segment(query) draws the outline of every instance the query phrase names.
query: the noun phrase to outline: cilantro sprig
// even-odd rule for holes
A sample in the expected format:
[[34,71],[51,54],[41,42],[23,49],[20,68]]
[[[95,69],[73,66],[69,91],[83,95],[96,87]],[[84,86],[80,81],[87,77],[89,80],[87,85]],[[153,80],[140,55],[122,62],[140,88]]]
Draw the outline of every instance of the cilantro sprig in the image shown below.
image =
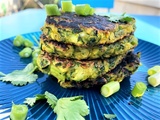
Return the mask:
[[36,96],[32,97],[26,98],[24,102],[25,103],[32,107],[36,102],[37,100],[41,100],[46,99],[44,94],[37,94]]
[[9,82],[14,85],[17,86],[19,85],[20,86],[26,85],[28,83],[32,83],[36,81],[37,78],[38,80],[38,75],[36,74],[34,74],[34,70],[35,72],[38,68],[37,63],[36,64],[37,57],[40,52],[40,44],[38,40],[37,40],[35,36],[32,36],[34,41],[36,42],[38,46],[34,46],[32,42],[29,40],[20,35],[17,35],[13,41],[13,45],[17,47],[23,47],[23,51],[22,49],[19,53],[20,57],[25,58],[27,58],[31,56],[32,54],[32,63],[27,64],[27,65],[24,69],[20,70],[15,70],[10,73],[6,74],[2,72],[0,72],[0,80],[4,82]]
[[29,63],[24,69],[20,70],[15,70],[12,72],[8,74],[6,74],[2,72],[0,72],[0,76],[3,76],[1,77],[0,78],[0,80],[4,82],[10,82],[14,85],[18,85],[22,86],[28,84],[26,83],[31,83],[35,82],[38,77],[38,75],[33,73],[37,68],[37,66],[34,66],[33,63]]
[[57,101],[58,100],[56,96],[46,91],[45,93],[45,97],[47,100],[47,102],[51,107],[53,110],[56,105]]
[[89,108],[86,103],[82,98],[84,97],[82,96],[67,97],[63,98],[57,99],[57,97],[51,93],[47,91],[43,94],[38,94],[33,97],[29,98],[25,98],[27,99],[23,102],[25,103],[29,105],[29,106],[33,106],[36,102],[36,101],[44,99],[46,99],[46,102],[50,105],[53,110],[57,115],[57,120],[73,120],[77,119],[80,120],[84,120],[84,116],[88,115],[89,113]]
[[73,97],[61,98],[57,101],[56,107],[55,105],[54,111],[57,115],[57,120],[84,120],[84,116],[88,115],[89,113],[89,109],[87,108],[89,108],[84,100],[82,100],[82,96],[77,96]]
[[126,16],[126,13],[121,14],[123,15],[116,15],[110,14],[112,15],[108,16],[110,21],[113,22],[117,22],[115,23],[120,22],[124,22],[128,23],[132,21],[134,19],[132,17],[128,16]]

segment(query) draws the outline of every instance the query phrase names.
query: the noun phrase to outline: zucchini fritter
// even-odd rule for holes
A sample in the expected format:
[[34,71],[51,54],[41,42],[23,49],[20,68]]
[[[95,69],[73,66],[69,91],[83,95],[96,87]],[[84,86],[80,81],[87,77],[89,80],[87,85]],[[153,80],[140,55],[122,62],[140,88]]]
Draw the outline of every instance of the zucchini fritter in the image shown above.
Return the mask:
[[103,75],[116,67],[122,60],[126,55],[126,54],[121,55],[106,59],[88,60],[78,61],[80,60],[72,60],[60,58],[53,56],[51,55],[53,54],[48,54],[47,52],[41,51],[40,55],[38,57],[37,62],[39,70],[40,70],[45,73],[50,74],[54,76],[58,79],[59,82],[64,82],[65,80],[76,81],[83,81],[87,79],[95,79],[98,77]]
[[120,64],[116,66],[117,67],[112,70],[108,72],[102,76],[98,77],[95,79],[90,79],[80,82],[70,81],[68,80],[64,82],[61,82],[60,85],[65,88],[73,88],[71,87],[80,88],[87,88],[97,86],[101,86],[106,83],[112,81],[117,81],[121,82],[124,78],[129,76],[133,74],[137,69],[139,67],[140,63],[139,56],[140,58],[140,53],[137,53],[136,55],[131,52],[125,57],[127,58],[124,58]]
[[84,47],[82,46],[78,46],[67,44],[61,43],[63,42],[58,42],[53,40],[49,40],[45,35],[41,35],[40,41],[42,48],[42,50],[46,51],[46,52],[54,54],[54,56],[60,57],[61,58],[65,58],[81,60],[86,59],[90,60],[91,59],[104,58],[108,58],[112,56],[121,55],[126,53],[138,45],[138,39],[132,35],[128,37],[123,38],[123,39],[116,42],[112,44],[99,45],[93,46]]
[[134,23],[136,22],[134,18],[129,18],[130,20],[125,22],[123,21],[115,22],[111,22],[109,17],[105,16],[96,15],[88,16],[79,16],[73,12],[69,13],[65,12],[58,16],[47,16],[44,26],[41,28],[42,34],[40,40],[41,47],[41,51],[37,59],[37,63],[39,70],[45,73],[53,76],[57,78],[61,86],[65,88],[69,88],[74,87],[79,88],[84,87],[86,88],[99,85],[102,85],[110,81],[117,81],[121,82],[124,78],[132,74],[138,68],[139,64],[139,52],[136,56],[132,51],[138,44],[138,39],[133,35],[136,28]]
[[47,16],[46,22],[45,23],[41,30],[42,30],[43,34],[44,34],[51,40],[56,40],[56,41],[65,43],[72,44],[79,46],[92,46],[102,44],[108,44],[113,43],[125,37],[126,36],[128,36],[135,31],[135,19],[133,18],[131,22],[127,23],[120,22],[116,23],[109,21],[109,17],[105,16],[96,15],[88,16],[86,17],[77,15],[74,13],[62,13],[61,16]]

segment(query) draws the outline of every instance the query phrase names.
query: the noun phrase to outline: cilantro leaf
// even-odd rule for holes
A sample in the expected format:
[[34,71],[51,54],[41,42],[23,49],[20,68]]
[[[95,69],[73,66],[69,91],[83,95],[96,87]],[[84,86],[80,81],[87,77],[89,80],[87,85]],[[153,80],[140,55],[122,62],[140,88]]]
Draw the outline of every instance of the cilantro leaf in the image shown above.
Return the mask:
[[47,103],[49,103],[49,104],[53,110],[57,115],[57,120],[73,120],[77,119],[80,120],[84,120],[84,116],[88,115],[89,113],[89,108],[84,100],[81,99],[84,97],[80,96],[76,96],[72,97],[61,98],[58,100],[56,96],[46,91],[44,94],[38,94],[34,96],[36,97],[30,98],[25,98],[27,99],[23,102],[26,103],[31,106],[33,106],[37,100],[46,99],[47,99]]
[[6,74],[5,74],[1,72],[0,71],[0,76],[6,76]]
[[58,100],[56,105],[54,109],[54,111],[57,115],[57,120],[84,120],[84,116],[88,115],[89,113],[89,108],[84,100],[82,100],[82,96],[74,96],[76,97],[61,98]]
[[128,16],[124,17],[119,20],[122,22],[127,22],[127,23],[133,20],[133,18]]
[[19,86],[26,85],[28,83],[33,83],[38,77],[38,75],[33,73],[37,67],[34,66],[33,63],[29,63],[24,69],[20,70],[15,70],[12,72],[8,74],[5,74],[1,72],[0,75],[1,76],[3,77],[0,77],[0,80],[4,82],[10,82],[14,85],[21,85]]
[[109,17],[108,15],[110,21],[113,22],[125,22],[129,23],[130,22],[134,19],[133,18],[129,16],[125,16],[125,13],[121,14],[123,15],[112,15],[112,13]]
[[50,105],[53,110],[56,105],[57,101],[57,97],[56,96],[52,94],[47,91],[43,94],[38,94],[34,96],[36,97],[32,97],[26,98],[27,99],[23,102],[25,103],[32,107],[36,102],[38,100],[46,99],[48,104]]
[[119,21],[121,18],[121,16],[117,15],[110,15],[109,18],[110,21],[113,22],[119,22]]
[[104,114],[104,116],[105,118],[110,120],[116,118],[116,115],[112,114]]
[[38,94],[34,97],[33,97],[25,98],[27,99],[23,102],[25,103],[32,107],[36,102],[38,100],[40,100],[45,99],[45,95],[43,94]]
[[57,97],[56,96],[52,94],[47,91],[45,93],[45,97],[47,100],[47,102],[51,107],[53,110],[56,105],[57,101]]

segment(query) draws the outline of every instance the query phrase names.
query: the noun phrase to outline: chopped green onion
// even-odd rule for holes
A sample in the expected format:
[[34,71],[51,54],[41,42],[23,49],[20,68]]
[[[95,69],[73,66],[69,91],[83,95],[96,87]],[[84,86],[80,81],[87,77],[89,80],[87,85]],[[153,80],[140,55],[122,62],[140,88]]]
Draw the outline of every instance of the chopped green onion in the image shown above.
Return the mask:
[[31,56],[32,53],[32,49],[28,47],[25,48],[19,52],[19,56],[23,58],[27,58]]
[[37,58],[41,50],[39,49],[35,49],[32,53],[32,63],[35,65],[33,66],[37,66]]
[[158,86],[159,84],[160,86],[160,72],[159,72],[157,73],[156,73],[152,75],[149,77],[148,76],[148,81],[150,85],[152,85],[154,87]]
[[34,66],[37,66],[37,57],[33,57],[35,58],[32,58],[32,62]]
[[92,7],[91,8],[89,4],[79,4],[75,6],[75,10],[76,14],[86,16],[95,14],[94,13],[94,9]]
[[160,66],[158,65],[157,65],[153,67],[148,70],[148,75],[152,75],[156,73],[160,72]]
[[24,41],[24,46],[27,47],[32,47],[33,45],[33,44],[30,40],[26,39]]
[[134,38],[136,39],[132,39],[131,44],[134,45],[138,45],[138,39]]
[[143,95],[145,92],[147,88],[147,86],[142,82],[136,82],[135,86],[134,87],[131,92],[131,94],[135,97],[139,97],[143,96]]
[[93,15],[95,11],[95,9],[94,8],[90,8],[90,10],[89,15]]
[[12,104],[11,112],[10,116],[11,120],[25,120],[28,112],[28,109],[27,105],[21,105],[23,104],[15,105],[13,102]]
[[35,49],[32,53],[32,57],[38,57],[39,54],[41,50],[37,48],[38,49]]
[[13,41],[13,45],[17,47],[19,47],[23,45],[24,39],[21,35],[17,35]]
[[56,15],[57,16],[61,15],[61,14],[59,10],[57,4],[46,4],[45,6],[46,12],[48,16]]
[[65,12],[72,12],[73,10],[73,5],[71,0],[69,1],[61,1],[62,11]]
[[117,81],[112,81],[108,83],[107,83],[101,87],[101,94],[105,97],[109,97],[110,96],[118,91],[119,91],[120,87],[120,83]]

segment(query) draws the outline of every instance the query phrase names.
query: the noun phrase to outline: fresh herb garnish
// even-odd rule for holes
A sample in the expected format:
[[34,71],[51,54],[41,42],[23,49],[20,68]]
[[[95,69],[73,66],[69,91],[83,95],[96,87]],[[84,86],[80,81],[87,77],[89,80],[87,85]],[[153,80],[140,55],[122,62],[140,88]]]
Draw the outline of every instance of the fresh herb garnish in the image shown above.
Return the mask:
[[45,97],[47,100],[47,102],[51,107],[53,110],[56,105],[57,101],[58,100],[56,96],[46,91],[45,93]]
[[128,16],[127,17],[125,13],[121,14],[123,15],[112,15],[112,13],[109,17],[108,15],[110,21],[113,22],[124,22],[128,23],[132,21],[134,19],[132,17]]
[[89,114],[89,109],[87,108],[89,108],[84,100],[82,100],[82,96],[77,96],[73,97],[61,98],[57,101],[56,107],[55,105],[54,111],[57,115],[57,120],[84,120],[84,118],[83,117]]
[[25,98],[27,99],[23,102],[31,106],[33,106],[37,100],[46,99],[49,104],[53,110],[57,115],[57,120],[62,120],[64,119],[69,120],[73,119],[84,120],[84,118],[83,117],[89,114],[89,108],[84,100],[81,99],[84,97],[80,96],[68,97],[57,99],[58,98],[54,95],[46,91],[44,94],[38,94],[34,96],[36,97],[30,98]]
[[34,97],[33,97],[25,98],[27,99],[23,102],[25,103],[32,107],[36,102],[38,100],[46,99],[44,94],[38,94]]
[[[18,85],[22,86],[28,84],[26,83],[31,83],[35,82],[38,77],[38,75],[33,73],[37,68],[37,64],[36,63],[37,57],[40,52],[40,44],[37,39],[33,36],[34,41],[38,44],[38,48],[37,46],[33,46],[33,43],[27,39],[23,38],[23,36],[19,35],[13,40],[13,45],[17,47],[24,47],[19,53],[20,57],[25,58],[27,58],[31,56],[32,54],[32,63],[29,63],[24,69],[20,70],[15,70],[12,72],[8,74],[6,74],[2,72],[0,72],[0,80],[4,82],[10,82],[14,85]],[[26,44],[23,43],[27,42],[26,43]]]
[[23,102],[25,103],[32,107],[36,102],[36,101],[41,100],[45,100],[43,99],[47,100],[47,102],[51,107],[53,110],[57,102],[57,97],[56,96],[52,94],[47,91],[43,94],[38,94],[33,97],[25,98],[27,99]]
[[38,77],[38,75],[33,73],[37,68],[37,66],[34,66],[33,63],[29,63],[24,69],[20,70],[15,70],[12,72],[8,74],[3,74],[5,73],[0,72],[0,76],[3,76],[1,77],[0,78],[0,80],[4,82],[10,82],[14,85],[18,85],[22,86],[27,84],[28,83],[33,83]]
[[134,19],[131,17],[127,16],[120,19],[121,22],[127,22],[128,23],[132,21]]

